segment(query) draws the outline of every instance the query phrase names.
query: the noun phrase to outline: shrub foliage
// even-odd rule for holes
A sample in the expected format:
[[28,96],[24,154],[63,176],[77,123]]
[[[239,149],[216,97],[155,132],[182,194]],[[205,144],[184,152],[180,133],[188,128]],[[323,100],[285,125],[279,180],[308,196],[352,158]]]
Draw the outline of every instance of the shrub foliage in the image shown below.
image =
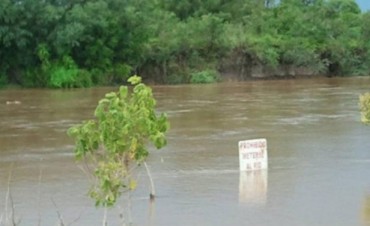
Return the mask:
[[362,95],[361,94],[359,98],[360,100],[360,104],[361,116],[361,120],[363,123],[370,124],[370,93],[366,93]]
[[121,86],[118,92],[107,93],[104,98],[99,101],[95,111],[95,119],[89,120],[72,127],[68,130],[68,134],[75,139],[75,155],[78,160],[85,160],[88,169],[92,169],[92,174],[96,180],[89,193],[91,197],[95,199],[96,205],[109,206],[114,205],[121,193],[126,190],[134,189],[136,183],[131,176],[131,172],[134,166],[141,163],[148,155],[148,150],[147,145],[149,141],[153,143],[158,150],[167,144],[165,134],[169,127],[169,123],[165,114],[157,115],[155,111],[156,102],[153,96],[151,88],[140,82],[141,78],[137,76],[129,77],[129,82],[135,86],[130,93],[127,86]]

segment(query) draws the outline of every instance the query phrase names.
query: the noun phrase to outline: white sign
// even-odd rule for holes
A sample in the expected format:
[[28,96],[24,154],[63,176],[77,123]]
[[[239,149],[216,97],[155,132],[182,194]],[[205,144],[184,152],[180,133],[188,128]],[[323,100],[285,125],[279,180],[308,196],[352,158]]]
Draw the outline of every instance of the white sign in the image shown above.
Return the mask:
[[267,143],[266,139],[255,139],[251,140],[239,141],[239,153],[240,171],[258,170],[263,169],[267,169],[268,165],[267,147]]

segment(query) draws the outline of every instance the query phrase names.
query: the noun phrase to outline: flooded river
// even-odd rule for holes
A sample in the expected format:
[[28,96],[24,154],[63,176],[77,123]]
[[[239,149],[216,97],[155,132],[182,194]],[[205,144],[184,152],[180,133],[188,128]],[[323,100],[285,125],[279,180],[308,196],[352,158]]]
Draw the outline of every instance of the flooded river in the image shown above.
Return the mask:
[[[143,168],[138,171],[138,189],[129,196],[125,194],[119,203],[118,207],[108,211],[108,225],[121,225],[121,217],[137,226],[181,226],[272,225],[276,226],[297,225],[370,225],[370,126],[361,125],[358,107],[358,95],[370,90],[370,78],[336,79],[265,81],[258,81],[209,85],[161,86],[152,87],[158,102],[158,110],[168,113],[171,124],[167,147],[159,151],[152,149],[148,162],[156,186],[157,200],[151,204],[148,199],[149,181]],[[88,179],[75,163],[73,156],[73,141],[66,136],[66,129],[84,119],[91,118],[97,102],[104,94],[118,88],[93,88],[63,91],[59,90],[37,90],[30,89],[0,90],[0,226],[4,225],[5,217],[14,210],[14,220],[22,225],[57,225],[61,218],[66,225],[101,225],[104,210],[94,208],[94,203],[86,195],[89,185]],[[269,170],[252,173],[239,173],[238,141],[266,137],[268,144]],[[6,104],[6,101],[16,101],[21,103]]]

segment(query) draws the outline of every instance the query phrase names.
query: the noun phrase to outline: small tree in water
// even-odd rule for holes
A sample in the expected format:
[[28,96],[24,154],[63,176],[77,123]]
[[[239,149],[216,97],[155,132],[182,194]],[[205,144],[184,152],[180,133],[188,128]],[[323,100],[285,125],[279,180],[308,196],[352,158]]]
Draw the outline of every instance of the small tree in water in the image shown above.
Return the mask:
[[148,155],[147,143],[151,140],[158,149],[167,145],[165,134],[169,127],[169,123],[165,114],[158,116],[155,112],[155,108],[156,102],[153,96],[151,88],[140,82],[141,78],[137,76],[133,76],[128,80],[134,87],[132,92],[130,93],[127,86],[121,86],[118,92],[107,93],[104,98],[99,101],[95,111],[95,119],[83,122],[83,123],[72,127],[68,130],[68,134],[75,139],[75,154],[76,158],[85,160],[86,167],[95,178],[95,183],[88,194],[96,201],[96,206],[113,206],[121,194],[125,191],[135,189],[136,183],[131,176],[131,172],[134,166],[143,162]]
[[370,93],[366,93],[362,95],[360,95],[360,104],[361,116],[361,120],[363,123],[370,124]]
[[[361,117],[361,121],[364,123],[369,125],[370,123],[370,93],[366,93],[362,95],[360,95],[360,103]],[[369,196],[365,199],[365,203],[363,209],[364,216],[365,222],[370,223],[370,196]]]

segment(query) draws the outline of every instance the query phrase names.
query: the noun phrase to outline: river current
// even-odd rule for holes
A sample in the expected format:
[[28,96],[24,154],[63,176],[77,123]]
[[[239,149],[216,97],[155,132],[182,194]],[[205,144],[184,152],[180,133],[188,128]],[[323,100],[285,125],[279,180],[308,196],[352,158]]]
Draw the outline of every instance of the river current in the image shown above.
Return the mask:
[[[370,78],[319,78],[315,79],[235,82],[205,85],[153,86],[153,92],[157,100],[158,112],[167,112],[171,125],[168,135],[168,144],[162,151],[152,148],[148,161],[154,181],[157,195],[155,202],[149,202],[149,180],[143,167],[137,169],[138,189],[130,194],[124,194],[115,208],[108,210],[108,225],[130,224],[141,226],[172,226],[279,225],[283,226],[290,225],[370,225],[370,126],[361,124],[357,96],[370,90]],[[21,225],[60,225],[61,220],[66,225],[102,225],[104,210],[94,207],[94,202],[86,196],[90,182],[73,158],[73,142],[65,133],[69,127],[92,117],[96,104],[107,92],[116,91],[117,87],[99,88],[63,90],[29,89],[12,89],[0,90],[0,226],[6,225],[6,217],[13,219]],[[253,172],[239,172],[238,141],[257,138],[267,138],[269,169]]]

